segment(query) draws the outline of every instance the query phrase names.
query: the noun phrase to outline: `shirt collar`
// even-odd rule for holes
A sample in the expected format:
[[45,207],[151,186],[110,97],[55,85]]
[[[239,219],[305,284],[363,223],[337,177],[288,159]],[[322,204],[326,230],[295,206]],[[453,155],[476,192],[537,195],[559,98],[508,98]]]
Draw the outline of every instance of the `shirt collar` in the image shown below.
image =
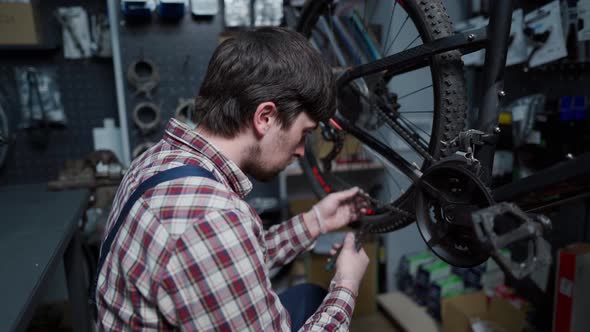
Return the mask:
[[193,152],[202,155],[211,161],[236,193],[243,198],[252,190],[252,184],[248,177],[243,172],[235,163],[221,153],[218,149],[189,127],[172,117],[169,121],[166,127],[164,139],[171,144],[179,147],[186,151]]

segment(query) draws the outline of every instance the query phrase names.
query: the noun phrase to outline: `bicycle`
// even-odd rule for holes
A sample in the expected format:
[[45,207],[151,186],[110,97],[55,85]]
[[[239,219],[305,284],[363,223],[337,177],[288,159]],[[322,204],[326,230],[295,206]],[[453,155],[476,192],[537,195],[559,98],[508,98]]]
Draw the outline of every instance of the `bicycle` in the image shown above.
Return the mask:
[[[474,31],[454,33],[449,17],[441,1],[403,0],[393,1],[387,10],[378,11],[368,2],[308,1],[299,13],[290,8],[286,10],[287,21],[296,17],[296,30],[306,36],[333,68],[337,81],[339,105],[337,114],[328,121],[321,123],[315,136],[306,143],[305,155],[299,162],[315,193],[321,197],[333,191],[352,186],[351,177],[339,176],[338,156],[347,148],[346,134],[355,138],[369,156],[383,164],[379,166],[358,162],[360,168],[367,167],[371,176],[382,167],[386,172],[399,171],[409,180],[403,185],[393,178],[399,197],[389,191],[373,192],[366,186],[367,176],[357,184],[369,192],[372,209],[359,222],[364,233],[381,233],[394,231],[416,222],[424,240],[435,254],[452,265],[466,267],[478,266],[492,256],[506,269],[519,278],[527,276],[539,261],[546,263],[550,256],[539,238],[548,226],[546,219],[527,216],[514,205],[496,206],[489,187],[495,146],[499,135],[498,120],[500,102],[503,95],[503,75],[509,39],[513,1],[493,1],[489,26]],[[482,94],[478,118],[473,128],[465,129],[467,100],[461,55],[486,48]],[[531,240],[525,264],[508,261],[500,254],[500,248],[518,241]],[[387,30],[380,43],[372,31],[366,16],[376,14],[389,16],[389,20],[380,31]],[[432,110],[420,108],[408,110],[404,99],[425,94],[431,94]],[[419,76],[430,76],[431,83],[414,91],[403,91],[413,80],[406,78],[413,73]],[[495,227],[495,217],[509,213],[518,221],[501,233]],[[418,157],[406,157],[391,143],[404,142]],[[431,116],[430,123],[418,125],[408,118],[421,118],[416,114]],[[414,31],[417,36],[401,32],[410,21]],[[396,25],[401,28],[394,33],[389,30]],[[412,37],[396,44],[404,35]]]

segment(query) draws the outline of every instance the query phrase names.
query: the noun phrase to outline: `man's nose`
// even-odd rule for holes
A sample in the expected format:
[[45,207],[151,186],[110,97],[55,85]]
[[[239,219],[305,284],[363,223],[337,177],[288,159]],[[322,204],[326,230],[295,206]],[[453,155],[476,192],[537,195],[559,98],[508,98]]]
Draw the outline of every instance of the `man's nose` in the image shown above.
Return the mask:
[[305,149],[304,144],[301,144],[295,149],[294,154],[297,158],[300,158],[304,156],[304,151]]

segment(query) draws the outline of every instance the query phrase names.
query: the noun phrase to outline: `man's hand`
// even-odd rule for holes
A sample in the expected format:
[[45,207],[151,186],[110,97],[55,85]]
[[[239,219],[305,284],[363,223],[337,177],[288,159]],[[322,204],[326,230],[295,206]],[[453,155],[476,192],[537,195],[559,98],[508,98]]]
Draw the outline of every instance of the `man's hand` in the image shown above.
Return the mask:
[[356,251],[354,234],[350,233],[347,233],[343,243],[335,243],[329,254],[334,256],[338,250],[341,249],[340,255],[338,257],[336,263],[336,272],[332,280],[337,286],[341,286],[347,288],[357,295],[363,277],[369,263],[369,259],[366,253],[362,247],[358,252]]
[[333,231],[347,225],[351,222],[357,220],[361,215],[365,213],[369,203],[362,197],[360,188],[355,187],[347,190],[333,193],[326,196],[309,211],[305,213],[304,218],[311,233],[316,236],[322,233]]

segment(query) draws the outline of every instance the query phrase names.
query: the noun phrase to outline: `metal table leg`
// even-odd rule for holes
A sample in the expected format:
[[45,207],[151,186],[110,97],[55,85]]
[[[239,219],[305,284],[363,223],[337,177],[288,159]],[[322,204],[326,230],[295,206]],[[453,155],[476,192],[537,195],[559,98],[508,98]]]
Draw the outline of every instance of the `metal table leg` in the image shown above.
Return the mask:
[[73,235],[64,255],[66,277],[69,297],[69,301],[71,310],[72,324],[74,331],[87,332],[92,331],[91,326],[91,318],[87,296],[87,289],[84,274],[84,262],[81,243],[81,234],[77,229]]

